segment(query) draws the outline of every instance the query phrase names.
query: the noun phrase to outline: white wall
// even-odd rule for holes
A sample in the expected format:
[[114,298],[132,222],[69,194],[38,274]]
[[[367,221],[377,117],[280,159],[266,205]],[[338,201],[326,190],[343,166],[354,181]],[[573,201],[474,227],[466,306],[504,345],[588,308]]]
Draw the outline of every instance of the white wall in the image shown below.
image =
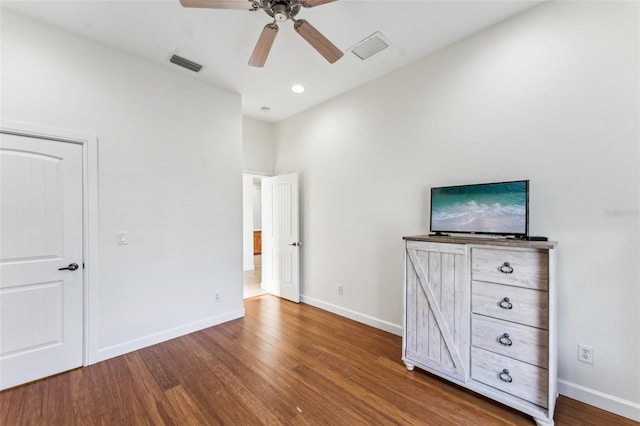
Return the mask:
[[256,215],[260,215],[261,207],[255,203],[255,192],[252,182],[253,177],[268,176],[273,175],[275,162],[275,143],[273,135],[273,124],[247,117],[243,117],[242,121],[243,137],[243,169],[245,173],[243,215],[244,219],[243,226],[243,271],[254,270],[253,239],[253,230],[255,229]]
[[275,145],[273,135],[273,125],[269,123],[247,117],[243,117],[242,121],[243,137],[243,168],[245,172],[250,173],[268,175],[272,175],[274,170],[275,158]]
[[[302,300],[399,333],[402,319],[403,236],[428,232],[428,190],[431,186],[525,179],[531,179],[531,235],[544,235],[559,242],[559,374],[563,393],[640,420],[640,335],[639,212],[640,202],[638,2],[553,2],[542,5],[351,92],[275,125],[277,146],[276,173],[300,172],[302,197]],[[577,343],[594,346],[594,365],[577,362]],[[344,295],[338,296],[337,285],[344,286]]]
[[[97,301],[89,310],[92,319],[90,357],[93,363],[155,342],[243,315],[241,262],[242,222],[242,122],[239,96],[194,80],[182,71],[147,63],[114,50],[2,10],[2,33],[1,118],[95,134],[99,140],[99,229],[98,280],[91,283],[90,291]],[[118,230],[129,232],[129,245],[119,247],[115,241]],[[221,301],[215,302],[215,293],[220,293]]]
[[243,271],[249,271],[255,269],[253,249],[253,217],[254,213],[253,198],[254,193],[253,184],[254,175],[247,174],[243,174]]

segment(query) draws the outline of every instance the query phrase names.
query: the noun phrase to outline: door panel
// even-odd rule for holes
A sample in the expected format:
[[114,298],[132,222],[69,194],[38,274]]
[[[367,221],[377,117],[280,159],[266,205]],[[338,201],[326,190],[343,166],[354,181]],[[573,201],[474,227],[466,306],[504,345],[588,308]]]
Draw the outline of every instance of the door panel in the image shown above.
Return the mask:
[[434,369],[460,380],[466,380],[469,371],[468,364],[469,327],[467,318],[469,314],[469,293],[466,283],[466,258],[464,246],[407,244],[406,303],[405,357],[409,360]]
[[275,295],[299,303],[299,220],[298,191],[298,177],[296,173],[262,179],[262,206],[263,210],[262,235],[262,257],[263,288]]
[[[82,254],[83,250],[82,165],[82,147],[75,144],[0,133],[0,332],[0,388],[7,388],[80,366],[82,362],[83,301]],[[71,263],[79,264],[78,270],[57,270]]]

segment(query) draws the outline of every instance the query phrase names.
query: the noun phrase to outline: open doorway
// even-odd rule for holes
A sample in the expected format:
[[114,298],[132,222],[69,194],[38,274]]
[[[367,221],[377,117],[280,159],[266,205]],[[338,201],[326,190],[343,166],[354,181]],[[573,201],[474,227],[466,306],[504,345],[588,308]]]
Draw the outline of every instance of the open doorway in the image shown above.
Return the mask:
[[244,271],[243,276],[243,298],[245,299],[268,293],[263,289],[261,287],[261,278],[262,274],[261,261],[261,255],[257,254],[255,257],[255,261],[254,270],[250,271]]
[[243,298],[249,298],[268,293],[262,287],[262,195],[261,188],[262,176],[250,174],[243,174],[243,181],[243,279]]

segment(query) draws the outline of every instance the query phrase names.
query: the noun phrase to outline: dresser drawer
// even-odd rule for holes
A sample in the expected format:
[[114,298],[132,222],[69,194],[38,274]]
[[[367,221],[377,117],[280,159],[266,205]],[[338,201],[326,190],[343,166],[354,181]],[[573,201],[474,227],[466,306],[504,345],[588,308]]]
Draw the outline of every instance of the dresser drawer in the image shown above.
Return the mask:
[[548,292],[515,287],[504,285],[472,281],[472,312],[517,323],[539,328],[548,329]]
[[471,375],[472,379],[493,387],[528,401],[545,408],[548,406],[548,370],[480,349],[473,347],[471,351]]
[[472,319],[472,345],[496,353],[544,368],[548,368],[548,331],[540,329],[473,314]]
[[471,260],[473,280],[506,284],[514,286],[544,290],[548,289],[548,257],[544,251],[528,251],[506,250],[483,248],[473,248]]

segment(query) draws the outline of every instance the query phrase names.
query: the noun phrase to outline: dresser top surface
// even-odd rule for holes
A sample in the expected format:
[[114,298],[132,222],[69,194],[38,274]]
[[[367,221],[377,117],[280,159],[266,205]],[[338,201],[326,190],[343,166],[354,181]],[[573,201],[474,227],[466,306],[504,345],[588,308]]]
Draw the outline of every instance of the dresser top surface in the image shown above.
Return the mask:
[[406,236],[402,238],[407,241],[420,241],[440,243],[462,244],[469,245],[485,245],[509,247],[531,248],[538,249],[545,249],[549,250],[557,247],[558,243],[554,241],[529,241],[511,238],[474,237],[452,236],[418,235],[420,236]]

